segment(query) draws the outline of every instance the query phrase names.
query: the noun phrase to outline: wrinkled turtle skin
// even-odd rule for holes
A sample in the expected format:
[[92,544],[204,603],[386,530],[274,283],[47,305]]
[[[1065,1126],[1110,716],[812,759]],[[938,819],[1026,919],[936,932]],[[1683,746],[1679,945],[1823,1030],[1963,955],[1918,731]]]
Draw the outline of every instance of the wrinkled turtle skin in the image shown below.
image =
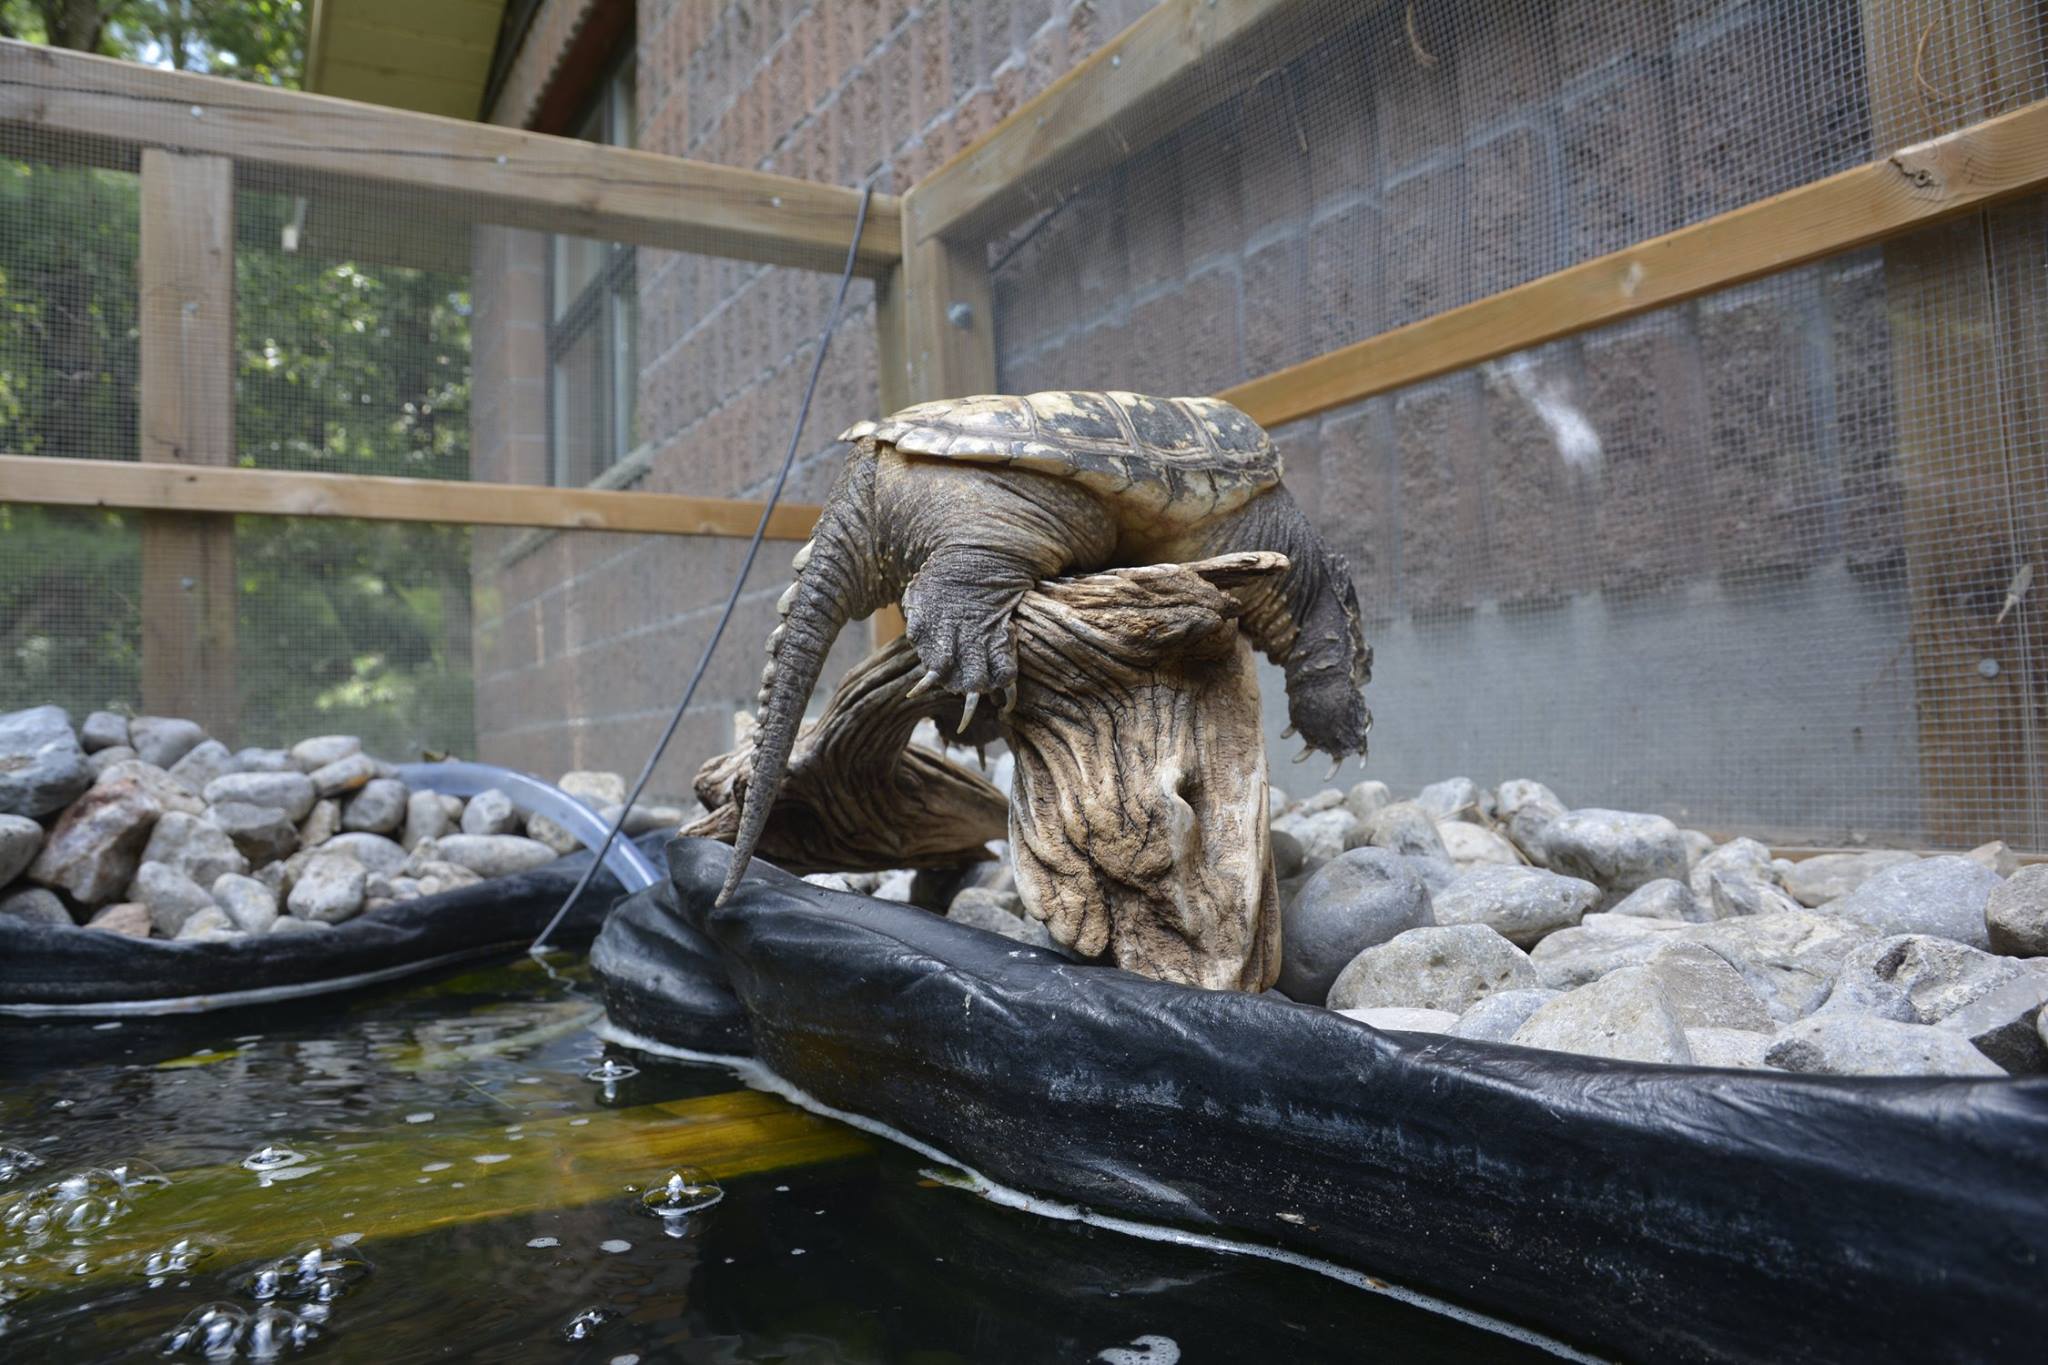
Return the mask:
[[827,499],[814,536],[794,556],[795,580],[777,603],[782,619],[769,638],[754,766],[746,786],[731,881],[745,868],[778,793],[801,717],[831,644],[845,624],[899,600],[929,685],[975,699],[1007,688],[1017,676],[1011,615],[1023,593],[1042,579],[1121,566],[1193,561],[1241,551],[1278,551],[1292,566],[1240,619],[1254,646],[1285,670],[1291,721],[1308,745],[1336,757],[1365,751],[1370,718],[1361,695],[1371,664],[1347,563],[1325,547],[1281,481],[1281,459],[1264,430],[1236,407],[1212,398],[1156,398],[1122,392],[1056,391],[1023,396],[989,395],[921,404],[844,432],[852,447]]

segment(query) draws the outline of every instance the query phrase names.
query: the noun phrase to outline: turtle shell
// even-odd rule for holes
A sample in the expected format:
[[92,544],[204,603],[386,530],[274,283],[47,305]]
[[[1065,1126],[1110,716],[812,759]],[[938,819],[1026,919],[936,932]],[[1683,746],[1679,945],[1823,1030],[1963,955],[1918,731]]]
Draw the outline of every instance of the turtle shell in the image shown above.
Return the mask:
[[1156,398],[1128,392],[1051,391],[1022,395],[985,395],[917,404],[883,419],[861,422],[841,435],[844,442],[869,438],[911,455],[1025,469],[1078,480],[1124,511],[1193,522],[1232,510],[1281,480],[1281,460],[1267,433],[1245,413],[1227,402],[1207,397]]

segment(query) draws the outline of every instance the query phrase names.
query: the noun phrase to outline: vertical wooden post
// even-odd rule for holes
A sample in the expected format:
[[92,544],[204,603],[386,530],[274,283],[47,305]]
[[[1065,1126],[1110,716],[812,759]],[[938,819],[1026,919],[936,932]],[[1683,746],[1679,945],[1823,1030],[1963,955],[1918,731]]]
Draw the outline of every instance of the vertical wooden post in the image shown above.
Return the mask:
[[[2036,845],[2043,843],[2048,777],[2036,728],[2048,671],[2039,636],[2048,621],[2037,600],[2001,617],[2007,587],[2020,567],[2048,549],[2025,529],[2039,517],[2015,501],[2040,494],[2048,468],[2038,440],[2025,449],[2026,411],[2040,395],[2028,392],[2047,363],[2038,323],[2013,327],[2012,309],[2028,300],[2002,297],[1999,257],[2016,248],[2038,256],[2038,246],[1999,240],[2006,210],[1991,210],[1889,240],[1884,247],[1896,434],[1901,477],[1925,824],[1932,842],[1960,847],[1996,838]],[[1862,15],[1875,151],[1884,154],[2013,107],[2011,86],[2040,58],[2000,40],[1999,0],[1865,0]]]
[[[232,161],[225,157],[146,149],[142,152],[139,283],[139,458],[146,462],[209,465],[234,464],[234,210]],[[150,512],[142,521],[142,706],[150,713],[190,717],[224,740],[231,738],[238,712],[236,685],[236,588],[233,517]]]
[[[877,325],[880,330],[881,401],[884,413],[917,402],[989,392],[996,388],[991,285],[984,242],[922,235],[918,227],[915,186],[903,199],[904,245],[902,262],[877,289]],[[871,632],[877,647],[903,633],[901,611],[890,606],[872,617]]]

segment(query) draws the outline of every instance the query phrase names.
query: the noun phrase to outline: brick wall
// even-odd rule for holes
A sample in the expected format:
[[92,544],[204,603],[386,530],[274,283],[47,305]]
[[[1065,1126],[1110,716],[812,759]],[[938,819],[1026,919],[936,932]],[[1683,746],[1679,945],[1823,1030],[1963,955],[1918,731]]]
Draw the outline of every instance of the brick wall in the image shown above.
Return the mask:
[[[809,4],[641,0],[635,15],[639,147],[852,186],[872,176],[879,191],[900,193],[1133,20],[1146,4],[1108,0],[818,0]],[[573,766],[636,770],[692,668],[742,558],[739,542],[582,534],[543,536],[477,533],[479,749],[484,758],[551,775]],[[640,250],[638,433],[647,468],[631,487],[707,495],[764,496],[785,447],[836,281],[819,274]],[[539,337],[544,239],[526,233],[483,233],[478,257],[475,380],[479,412],[473,460],[477,478],[545,479],[545,370],[525,342]],[[735,706],[751,707],[791,545],[768,543],[710,673],[655,785],[684,792],[699,761],[726,745]],[[877,365],[872,286],[857,280],[823,374],[789,498],[822,498],[836,460],[832,436],[877,407]],[[531,28],[498,116],[510,119],[541,106],[557,50],[572,42],[590,0],[549,0]],[[850,630],[827,669],[828,680],[865,651],[866,630]]]

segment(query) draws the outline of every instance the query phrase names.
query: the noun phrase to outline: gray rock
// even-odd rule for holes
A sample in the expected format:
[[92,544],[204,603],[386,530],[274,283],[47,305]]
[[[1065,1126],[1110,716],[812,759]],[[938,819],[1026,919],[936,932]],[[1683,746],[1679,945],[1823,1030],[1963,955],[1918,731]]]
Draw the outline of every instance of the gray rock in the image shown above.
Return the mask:
[[855,894],[853,887],[845,875],[836,873],[814,873],[805,875],[802,880],[808,884],[830,891],[847,894]]
[[214,942],[229,941],[242,936],[241,931],[237,930],[227,913],[218,907],[209,906],[187,917],[173,937],[180,941]]
[[277,861],[291,855],[298,848],[298,832],[282,810],[238,802],[230,802],[208,808],[205,819],[224,833],[253,867]]
[[1774,1018],[1781,1023],[1810,1013],[1825,997],[1846,954],[1876,935],[1865,926],[1814,911],[1793,911],[1737,918],[1686,928],[1685,933],[1731,960],[1759,994]]
[[1691,868],[1688,884],[1696,903],[1711,910],[1713,918],[1719,919],[1799,909],[1799,905],[1783,889],[1780,876],[1767,847],[1751,838],[1736,838],[1708,853]]
[[1414,802],[1396,802],[1380,810],[1364,833],[1366,844],[1414,857],[1428,858],[1448,863],[1450,857],[1433,819],[1422,806]]
[[1335,1012],[1379,1030],[1443,1034],[1452,1032],[1459,1019],[1459,1015],[1447,1010],[1390,1006],[1339,1009]]
[[455,826],[437,792],[415,791],[408,795],[404,819],[398,841],[408,852],[425,840],[437,839],[450,832]]
[[287,860],[255,867],[249,875],[280,898],[289,892],[290,878],[288,874],[289,858]]
[[1337,857],[1356,836],[1357,823],[1348,810],[1340,806],[1312,811],[1297,808],[1271,822],[1271,828],[1294,838],[1300,845],[1305,866],[1319,867]]
[[1322,1004],[1341,971],[1364,949],[1384,943],[1406,930],[1434,924],[1428,889],[1405,858],[1382,849],[1368,848],[1341,853],[1310,876],[1283,911],[1283,964],[1278,986],[1290,998],[1309,1004]]
[[1549,934],[1530,951],[1530,958],[1543,985],[1567,990],[1595,981],[1611,971],[1644,963],[1663,945],[1679,940],[1688,927],[1680,922],[1610,914],[1588,914],[1579,924]]
[[1268,782],[1268,820],[1276,818],[1287,811],[1292,803],[1286,791]]
[[366,755],[356,752],[307,773],[319,797],[337,797],[359,790],[381,774],[377,761]]
[[280,915],[271,925],[267,932],[273,935],[329,931],[334,927],[328,923],[303,919],[289,915]]
[[140,902],[123,902],[107,906],[94,913],[84,927],[95,930],[137,938],[149,938],[152,926],[148,907]]
[[1361,827],[1368,826],[1375,815],[1393,800],[1390,790],[1384,782],[1368,780],[1354,785],[1346,795],[1344,805]]
[[1437,823],[1454,822],[1484,824],[1486,796],[1470,778],[1458,777],[1429,784],[1418,793],[1415,802]]
[[1057,952],[1058,948],[1043,923],[1025,914],[1021,901],[1014,893],[994,892],[979,888],[969,888],[957,894],[945,914],[949,920],[994,933],[1029,946]]
[[106,772],[108,768],[120,762],[131,761],[139,762],[139,758],[134,748],[122,744],[88,754],[87,762],[94,775],[95,781]]
[[1935,1026],[1968,1039],[1977,1049],[2011,1074],[2033,1075],[2048,1071],[2048,1046],[2044,1046],[2040,1025],[2044,1002],[2048,1002],[2048,974],[2024,969],[2014,978],[1974,998],[1939,1021]]
[[0,813],[0,887],[4,887],[22,873],[33,861],[43,841],[43,829],[37,821],[25,816]]
[[559,855],[566,856],[582,847],[580,840],[566,829],[544,816],[530,813],[525,822],[526,837],[545,844]]
[[406,850],[389,838],[369,832],[357,831],[337,834],[319,846],[320,851],[353,858],[368,870],[389,876],[399,874],[408,864],[409,856]]
[[463,834],[479,836],[517,835],[522,827],[520,815],[509,796],[501,790],[492,788],[470,798],[461,818],[461,829]]
[[1774,1039],[1770,1033],[1743,1029],[1711,1027],[1685,1028],[1685,1037],[1696,1066],[1725,1069],[1773,1069],[1764,1058]]
[[33,818],[51,814],[71,803],[92,786],[95,775],[62,707],[42,706],[0,715],[0,813]]
[[202,791],[208,783],[216,778],[238,770],[231,752],[218,740],[206,739],[182,756],[169,770],[170,776],[197,792]]
[[390,778],[376,778],[364,785],[344,806],[342,814],[342,828],[347,831],[392,834],[400,829],[407,815],[409,793],[403,782]]
[[1522,952],[1485,925],[1469,924],[1419,927],[1402,932],[1389,941],[1361,950],[1339,975],[1326,996],[1329,1009],[1373,1008],[1387,1006],[1447,1010],[1457,1015],[1493,992],[1531,988],[1539,984],[1534,968]]
[[358,737],[345,735],[328,735],[304,739],[291,746],[289,753],[295,765],[301,772],[309,774],[338,761],[362,753],[362,743]]
[[348,856],[323,850],[314,854],[301,868],[288,896],[287,904],[292,917],[332,924],[347,920],[362,911],[366,897],[367,873],[363,864]]
[[304,820],[313,807],[318,794],[312,781],[302,773],[249,772],[224,775],[208,783],[202,791],[207,805],[219,805],[238,802],[282,810],[288,820],[296,822]]
[[[700,804],[693,802],[687,807],[663,804],[635,804],[621,831],[630,837],[657,831],[672,832],[702,816],[704,812]],[[599,817],[608,824],[618,818],[623,802],[607,804],[600,808]],[[532,821],[529,817],[529,836]]]
[[1628,892],[1659,878],[1685,879],[1689,874],[1685,845],[1677,826],[1663,816],[1589,808],[1566,812],[1548,823],[1541,838],[1544,866],[1592,882],[1611,892]]
[[425,894],[418,879],[399,875],[389,880],[393,899],[400,901],[417,899]]
[[902,903],[910,903],[914,884],[914,874],[907,870],[898,869],[883,874],[880,880],[869,894],[875,898]]
[[203,727],[188,719],[169,717],[141,716],[129,722],[129,744],[136,749],[141,760],[166,771],[207,738]]
[[236,930],[246,933],[266,933],[279,915],[276,893],[262,883],[249,877],[230,874],[222,877],[213,884],[211,891],[214,901],[226,914]]
[[1771,1044],[1764,1055],[1769,1064],[1789,1071],[1833,1075],[1915,1075],[2002,1076],[2006,1072],[1959,1034],[1938,1028],[1846,1013],[1823,1013],[1791,1023]]
[[1554,931],[1578,923],[1600,898],[1600,889],[1591,883],[1533,867],[1482,865],[1467,870],[1442,891],[1431,896],[1436,919],[1439,925],[1478,924],[1487,926],[1524,951]]
[[29,880],[63,890],[77,903],[91,908],[115,901],[136,875],[142,852],[163,809],[136,780],[123,780],[98,784],[66,810],[44,842],[28,872]]
[[1593,1056],[1685,1066],[1693,1060],[1682,1023],[1655,977],[1646,967],[1625,967],[1567,993],[1539,1008],[1516,1032],[1512,1041],[1518,1045]]
[[1686,848],[1689,869],[1697,866],[1699,862],[1711,852],[1715,846],[1713,839],[1706,833],[1696,829],[1682,828],[1680,832]]
[[1512,780],[1499,785],[1494,795],[1496,816],[1513,843],[1537,866],[1549,866],[1544,850],[1544,839],[1550,825],[1567,813],[1566,809],[1555,793],[1541,783],[1528,780]]
[[1962,856],[1992,871],[2002,878],[2010,878],[2020,868],[2018,857],[2003,840],[1994,840],[1977,847]]
[[1802,905],[1815,908],[1847,895],[1873,876],[1890,868],[1918,860],[1916,855],[1905,851],[1875,850],[1863,852],[1818,855],[1794,862],[1784,877],[1785,888]]
[[1295,813],[1310,814],[1336,809],[1344,805],[1346,795],[1340,788],[1326,787],[1315,792],[1301,800],[1295,808]]
[[2037,863],[2019,869],[1989,893],[1986,904],[1986,917],[1989,945],[1994,952],[2023,957],[2048,957],[2048,863]]
[[1933,1024],[1942,1021],[1980,997],[2016,979],[2033,975],[2028,967],[2012,959],[1973,949],[1948,939],[1908,933],[1860,943],[1842,957],[1832,990],[1822,1009],[1833,1011],[1861,1012],[1912,1023]]
[[1733,964],[1703,944],[1682,942],[1661,946],[1640,968],[1654,979],[1682,1028],[1728,1028],[1768,1034],[1774,1030],[1774,1021],[1763,1000]]
[[300,848],[311,848],[325,844],[341,830],[341,803],[333,799],[322,799],[315,802],[297,828]]
[[179,812],[169,812],[159,819],[142,854],[142,865],[160,864],[174,868],[202,887],[210,886],[222,875],[247,873],[251,864],[223,830],[201,818]]
[[429,859],[425,861],[408,861],[407,874],[418,882],[422,895],[431,895],[469,885],[480,883],[485,879],[466,867],[443,861]]
[[1961,856],[1940,856],[1898,865],[1875,874],[1852,892],[1822,907],[1828,912],[1871,927],[1881,934],[1932,934],[1982,949],[1990,948],[1986,917],[1989,894],[2001,881],[1995,873]]
[[1704,922],[1713,918],[1709,910],[1698,903],[1687,885],[1674,879],[1664,878],[1643,884],[1610,908],[1611,914],[1677,922]]
[[187,920],[202,910],[213,910],[217,908],[209,892],[181,870],[161,863],[145,861],[135,877],[133,899],[148,906],[153,929],[157,935],[166,938],[175,937]]
[[599,770],[576,770],[563,773],[556,784],[561,790],[596,809],[609,805],[622,805],[626,799],[627,783],[622,774]]
[[7,893],[0,893],[0,918],[52,927],[74,927],[73,918],[62,900],[56,893],[41,887],[28,887]]
[[1539,987],[1497,991],[1481,999],[1464,1012],[1450,1031],[1454,1036],[1488,1042],[1509,1042],[1522,1025],[1541,1007],[1562,994],[1557,990]]
[[1510,867],[1522,867],[1524,860],[1512,843],[1496,831],[1473,823],[1451,821],[1438,823],[1437,831],[1452,863],[1462,866],[1489,864]]
[[1305,864],[1305,852],[1299,840],[1285,830],[1271,829],[1269,833],[1269,844],[1276,879],[1283,880],[1291,879],[1301,873]]
[[297,772],[298,767],[288,750],[248,747],[237,751],[232,758],[234,772]]
[[[420,847],[431,850],[433,860],[450,862],[469,869],[484,878],[494,878],[532,869],[554,860],[556,856],[552,849],[536,841],[513,835],[453,834]],[[903,891],[907,897],[909,878],[903,877]],[[413,856],[418,857],[420,849],[416,849]]]
[[207,804],[195,789],[173,777],[165,770],[136,758],[113,763],[101,770],[95,781],[95,786],[104,786],[114,782],[131,781],[137,783],[157,802],[163,811],[197,815],[203,814]]
[[130,745],[129,726],[126,718],[117,713],[102,710],[90,713],[79,729],[79,739],[82,747],[90,754],[114,747]]

